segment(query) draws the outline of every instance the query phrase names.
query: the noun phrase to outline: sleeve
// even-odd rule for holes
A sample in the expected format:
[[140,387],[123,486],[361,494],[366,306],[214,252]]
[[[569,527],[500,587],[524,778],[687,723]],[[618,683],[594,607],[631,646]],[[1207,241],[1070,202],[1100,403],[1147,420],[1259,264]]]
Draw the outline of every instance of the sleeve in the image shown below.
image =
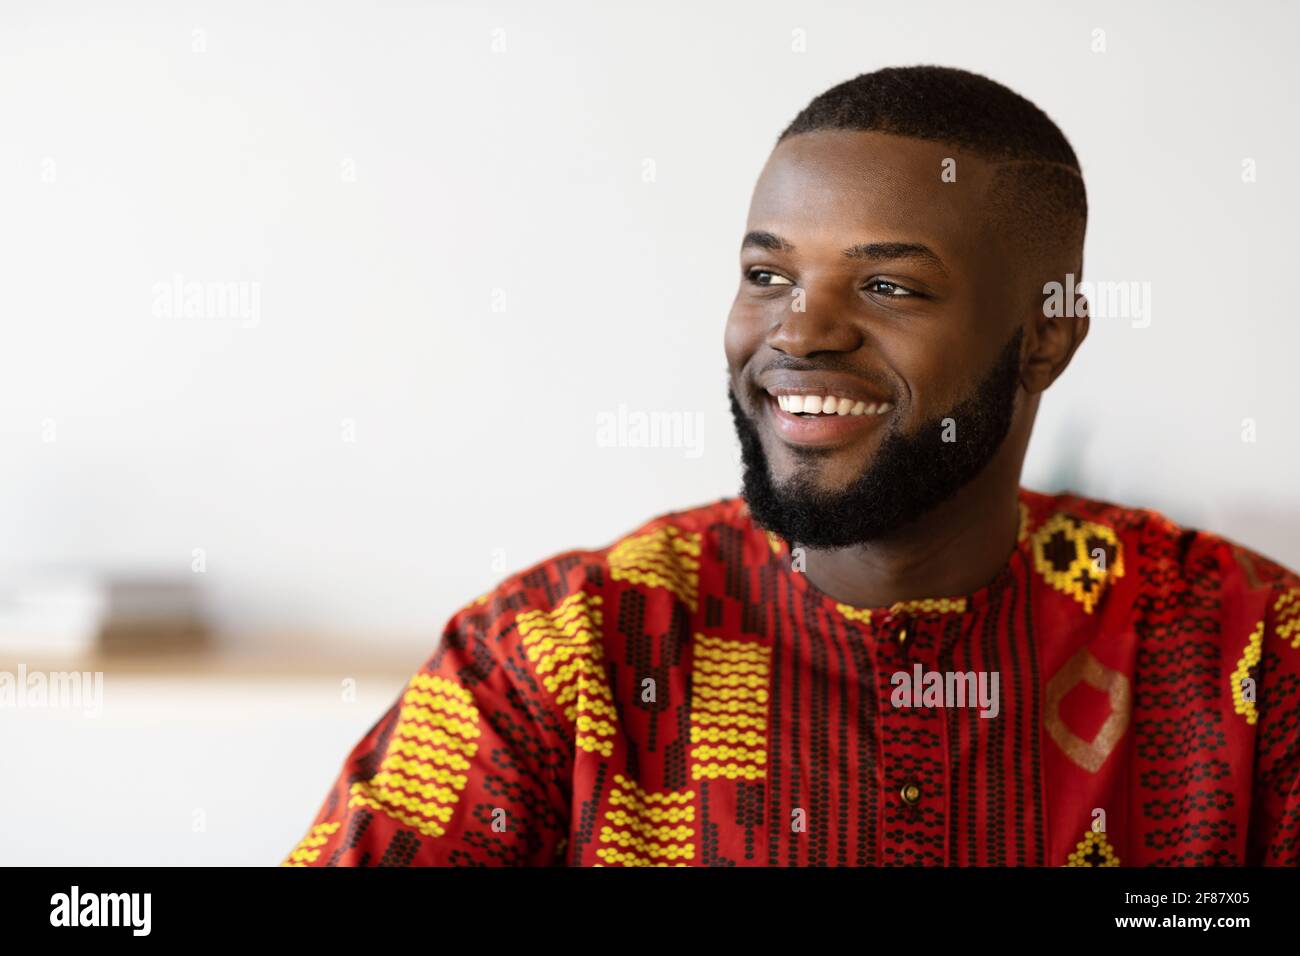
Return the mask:
[[1248,859],[1252,865],[1300,866],[1300,578],[1288,572],[1270,588],[1259,632],[1256,748]]
[[568,831],[574,738],[530,663],[515,622],[529,602],[526,589],[507,583],[452,615],[431,658],[413,675],[398,698],[351,751],[306,835],[281,864],[287,866],[562,866]]

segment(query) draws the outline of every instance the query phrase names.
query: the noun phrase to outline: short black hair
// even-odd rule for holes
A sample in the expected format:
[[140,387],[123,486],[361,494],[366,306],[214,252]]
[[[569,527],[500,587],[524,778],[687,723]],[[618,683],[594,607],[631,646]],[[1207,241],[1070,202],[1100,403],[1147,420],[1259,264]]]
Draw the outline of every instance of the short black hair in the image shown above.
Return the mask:
[[885,68],[861,75],[830,88],[813,99],[781,133],[777,144],[796,134],[831,129],[874,131],[947,143],[998,165],[989,192],[998,224],[1013,227],[1019,237],[1036,246],[1051,245],[1068,251],[1080,269],[1087,214],[1086,192],[1078,158],[1062,131],[1041,109],[1020,94],[980,74],[949,67],[924,65]]

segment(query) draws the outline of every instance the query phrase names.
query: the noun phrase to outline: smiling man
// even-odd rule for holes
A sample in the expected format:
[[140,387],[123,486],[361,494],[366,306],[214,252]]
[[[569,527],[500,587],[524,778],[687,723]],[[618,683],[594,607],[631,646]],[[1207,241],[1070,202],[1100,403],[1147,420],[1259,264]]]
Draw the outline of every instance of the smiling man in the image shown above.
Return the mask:
[[1181,528],[1155,512],[1021,488],[1021,469],[1040,396],[1065,369],[1088,332],[1086,309],[1045,309],[1044,286],[1080,276],[1087,204],[1078,160],[1060,130],[1034,104],[988,79],[958,70],[919,66],[865,74],[819,95],[782,134],[756,184],[741,247],[740,286],[726,326],[729,395],[744,461],[743,495],[656,517],[604,549],[566,551],[514,575],[452,616],[433,655],[353,751],[288,865],[1296,865],[1300,858],[1300,577],[1216,535]]

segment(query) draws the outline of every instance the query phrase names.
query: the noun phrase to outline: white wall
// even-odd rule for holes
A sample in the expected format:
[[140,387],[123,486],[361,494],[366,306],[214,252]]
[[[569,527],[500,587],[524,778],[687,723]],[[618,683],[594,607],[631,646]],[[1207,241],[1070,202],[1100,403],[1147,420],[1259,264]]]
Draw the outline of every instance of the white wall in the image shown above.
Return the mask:
[[349,752],[402,690],[404,676],[351,673],[352,693],[342,694],[342,674],[293,679],[255,677],[151,676],[110,671],[102,676],[102,707],[27,708],[4,712],[0,733],[0,866],[278,865],[306,833]]

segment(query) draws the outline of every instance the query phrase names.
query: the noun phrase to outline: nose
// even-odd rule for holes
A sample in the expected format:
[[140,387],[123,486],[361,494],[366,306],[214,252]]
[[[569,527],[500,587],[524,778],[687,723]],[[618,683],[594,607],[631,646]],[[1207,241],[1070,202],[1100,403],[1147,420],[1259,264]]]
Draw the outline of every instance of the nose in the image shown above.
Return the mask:
[[803,357],[818,352],[852,352],[863,344],[863,332],[846,312],[838,306],[832,293],[812,291],[796,286],[790,298],[774,321],[766,337],[766,344],[774,349],[793,356]]

